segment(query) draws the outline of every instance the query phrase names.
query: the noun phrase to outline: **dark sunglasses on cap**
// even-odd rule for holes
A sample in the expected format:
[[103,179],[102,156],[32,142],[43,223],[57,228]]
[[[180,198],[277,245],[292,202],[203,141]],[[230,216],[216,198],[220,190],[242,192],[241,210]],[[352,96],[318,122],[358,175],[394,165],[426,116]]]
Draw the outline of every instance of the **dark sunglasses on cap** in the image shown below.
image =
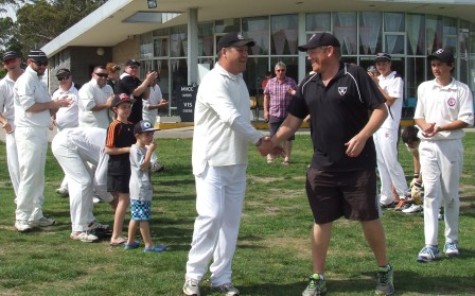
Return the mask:
[[66,80],[70,78],[70,75],[65,75],[67,76],[57,76],[57,80],[59,81]]
[[108,76],[108,74],[106,73],[93,73],[96,75],[102,78],[107,78]]

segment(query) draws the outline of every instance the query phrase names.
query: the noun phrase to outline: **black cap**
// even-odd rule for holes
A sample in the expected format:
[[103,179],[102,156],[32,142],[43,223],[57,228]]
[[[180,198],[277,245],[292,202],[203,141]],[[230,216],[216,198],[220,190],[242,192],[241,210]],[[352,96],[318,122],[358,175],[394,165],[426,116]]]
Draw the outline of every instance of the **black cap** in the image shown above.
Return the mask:
[[451,51],[447,49],[438,49],[430,55],[428,56],[428,60],[429,62],[435,59],[439,60],[440,62],[449,64],[454,63],[455,60],[453,55]]
[[112,107],[116,107],[121,104],[124,103],[133,103],[135,100],[131,98],[132,97],[125,93],[123,93],[115,95],[113,100],[112,101]]
[[134,134],[138,134],[148,132],[158,131],[160,129],[154,127],[151,122],[144,120],[141,121],[135,124],[134,129]]
[[387,53],[383,52],[379,53],[377,53],[375,57],[375,61],[377,61],[375,62],[385,60],[387,61],[391,61],[391,55]]
[[244,37],[241,33],[233,32],[225,35],[220,38],[217,44],[217,49],[219,52],[222,48],[231,47],[233,46],[236,47],[246,46],[251,47],[255,45],[255,41],[251,39],[245,38]]
[[57,69],[56,76],[57,78],[62,77],[70,76],[71,74],[70,70],[66,68],[62,68],[58,70]]
[[14,58],[18,58],[20,57],[18,53],[14,51],[7,51],[2,55],[4,56],[2,58],[3,62],[14,59]]
[[340,43],[336,37],[329,33],[323,32],[321,33],[316,33],[311,36],[306,44],[302,45],[298,47],[299,51],[305,52],[307,50],[323,46],[329,46],[340,47]]
[[125,64],[127,66],[140,66],[140,62],[138,62],[138,61],[134,59],[132,59],[128,60]]
[[48,60],[47,56],[43,51],[34,49],[32,51],[31,49],[29,53],[28,54],[28,58],[32,59],[38,62],[44,62]]

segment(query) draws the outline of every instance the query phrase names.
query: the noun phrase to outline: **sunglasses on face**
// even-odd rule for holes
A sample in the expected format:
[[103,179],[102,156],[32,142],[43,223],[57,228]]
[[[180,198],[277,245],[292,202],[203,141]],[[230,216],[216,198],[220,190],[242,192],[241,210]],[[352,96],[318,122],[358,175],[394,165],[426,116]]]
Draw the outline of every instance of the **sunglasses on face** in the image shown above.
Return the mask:
[[2,62],[7,65],[11,63],[13,63],[17,60],[15,59],[10,59]]
[[102,78],[107,78],[108,76],[108,74],[106,73],[93,73],[96,75]]
[[67,76],[63,76],[57,77],[58,81],[61,81],[69,79],[70,77],[68,74]]
[[34,63],[38,66],[47,66],[48,64],[48,62],[46,61],[34,61]]

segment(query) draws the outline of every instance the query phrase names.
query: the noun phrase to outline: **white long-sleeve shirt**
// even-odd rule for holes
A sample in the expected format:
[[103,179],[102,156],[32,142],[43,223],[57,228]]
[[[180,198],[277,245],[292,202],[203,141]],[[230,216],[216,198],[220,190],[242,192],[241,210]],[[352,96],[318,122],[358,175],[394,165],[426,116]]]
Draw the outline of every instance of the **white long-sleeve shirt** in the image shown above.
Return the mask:
[[[256,143],[263,135],[250,124],[250,103],[248,90],[241,74],[235,75],[226,71],[217,63],[213,69],[204,77],[198,89],[195,107],[194,121],[195,125],[193,139],[192,158],[193,172],[196,176],[203,172],[207,164],[214,166],[225,166],[247,164],[248,158],[248,142]],[[241,128],[247,124],[247,128]]]

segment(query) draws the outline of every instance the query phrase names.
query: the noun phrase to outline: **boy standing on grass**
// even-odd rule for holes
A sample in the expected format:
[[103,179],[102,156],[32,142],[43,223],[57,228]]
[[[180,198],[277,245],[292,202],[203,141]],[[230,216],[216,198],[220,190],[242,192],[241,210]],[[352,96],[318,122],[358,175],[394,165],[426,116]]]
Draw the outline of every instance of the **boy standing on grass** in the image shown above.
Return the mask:
[[111,193],[117,201],[117,206],[115,212],[113,230],[110,242],[110,246],[117,246],[122,245],[128,241],[124,238],[122,233],[125,214],[130,202],[129,195],[129,180],[131,175],[129,158],[130,146],[135,143],[135,139],[133,131],[134,125],[126,120],[130,114],[133,101],[127,94],[122,93],[115,96],[112,102],[112,109],[116,114],[116,118],[109,126],[107,130],[107,134],[105,150],[109,156],[107,178],[107,191]]
[[474,124],[473,105],[473,97],[469,87],[453,78],[452,74],[455,66],[455,60],[453,55],[449,50],[439,49],[427,57],[435,80],[423,82],[418,88],[418,99],[415,111],[414,119],[420,130],[418,135],[421,140],[419,148],[422,176],[424,187],[424,227],[425,245],[418,254],[417,262],[432,262],[440,257],[438,245],[438,218],[440,205],[444,206],[445,237],[444,253],[450,257],[459,255],[458,233],[460,204],[459,195],[459,188],[460,178],[463,166],[463,150],[462,139],[464,135],[463,128]]
[[139,247],[140,243],[135,240],[136,229],[140,226],[140,231],[145,245],[144,252],[161,252],[166,250],[166,247],[162,245],[153,246],[149,224],[151,209],[151,201],[153,196],[153,192],[150,174],[151,172],[151,159],[156,147],[153,136],[157,129],[153,127],[152,123],[148,121],[140,121],[134,127],[134,131],[136,143],[131,146],[130,151],[130,155],[131,175],[129,184],[131,201],[130,209],[131,213],[131,219],[129,223],[128,234],[128,239],[124,249],[135,249]]

